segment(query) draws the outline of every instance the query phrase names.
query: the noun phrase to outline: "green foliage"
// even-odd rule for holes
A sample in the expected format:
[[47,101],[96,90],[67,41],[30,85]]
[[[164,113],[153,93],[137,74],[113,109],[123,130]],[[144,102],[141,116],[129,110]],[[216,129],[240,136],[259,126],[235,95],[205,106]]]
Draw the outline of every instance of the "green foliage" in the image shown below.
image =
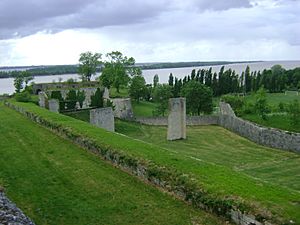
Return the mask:
[[18,93],[20,93],[24,86],[23,87],[24,78],[21,74],[17,76],[14,78],[14,80],[15,92]]
[[153,87],[155,88],[159,83],[159,78],[158,74],[154,74],[156,75],[153,77]]
[[131,83],[129,89],[129,93],[130,97],[138,102],[140,101],[140,99],[145,97],[147,90],[146,84],[145,80],[143,76],[134,76],[131,81]]
[[93,76],[96,72],[97,68],[101,63],[100,58],[101,60],[101,54],[97,53],[85,52],[80,54],[78,72],[81,76],[82,81],[90,81],[92,74]]
[[78,90],[77,93],[77,100],[79,103],[81,109],[83,107],[83,103],[85,99],[85,92],[83,89],[82,91]]
[[264,89],[265,88],[260,88],[257,92],[255,98],[255,104],[254,106],[256,111],[260,117],[264,120],[268,119],[267,118],[267,113],[270,111],[267,103],[266,92]]
[[65,101],[66,102],[67,110],[74,110],[76,107],[77,97],[76,90],[72,89],[71,88],[67,94]]
[[226,94],[228,95],[223,95],[221,98],[221,100],[229,104],[230,104],[230,105],[237,115],[241,115],[244,107],[245,103],[244,97],[234,95]]
[[194,115],[200,115],[200,113],[210,114],[213,110],[212,91],[212,90],[204,85],[194,80],[192,80],[189,82],[182,88],[181,95],[185,97],[186,99],[186,105],[187,113]]
[[31,102],[32,100],[30,93],[28,91],[24,91],[20,93],[16,93],[15,96],[16,101],[21,102]]
[[291,125],[296,126],[300,124],[300,105],[298,100],[294,100],[293,102],[289,104],[289,109],[288,111],[290,119]]
[[100,77],[100,80],[104,86],[108,88],[112,87],[116,87],[118,94],[121,85],[127,86],[131,76],[140,75],[141,75],[141,71],[140,68],[138,68],[134,67],[135,61],[136,60],[132,57],[128,58],[127,56],[123,56],[122,52],[114,51],[105,55],[108,59],[104,62],[104,67],[102,71],[102,73]]
[[169,97],[170,99],[173,95],[172,92],[172,88],[167,84],[157,84],[157,85],[154,89],[153,96],[153,100],[158,104],[154,113],[154,114],[158,115],[162,115],[164,116],[168,108]]
[[174,85],[174,77],[172,73],[170,73],[168,83],[172,88]]
[[99,108],[103,107],[104,102],[103,101],[103,96],[104,90],[102,90],[99,88],[97,88],[96,93],[95,91],[94,95],[91,96],[91,102],[90,107],[95,107]]

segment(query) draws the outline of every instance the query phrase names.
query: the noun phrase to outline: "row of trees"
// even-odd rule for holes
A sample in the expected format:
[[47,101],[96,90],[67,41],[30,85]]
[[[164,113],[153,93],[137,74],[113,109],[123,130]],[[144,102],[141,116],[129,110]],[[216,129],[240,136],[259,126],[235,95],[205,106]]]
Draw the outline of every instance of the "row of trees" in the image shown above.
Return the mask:
[[[182,79],[178,79],[171,74],[170,73],[168,82],[170,86],[174,87],[174,96],[179,96],[181,92],[181,88],[192,79],[211,88],[214,96],[219,96],[230,93],[245,93],[256,92],[259,88],[264,87],[270,92],[281,92],[285,90],[296,90],[300,89],[300,68],[296,68],[291,70],[286,70],[279,65],[275,65],[269,70],[263,70],[263,72],[258,71],[250,71],[250,67],[248,65],[245,70],[240,77],[235,71],[230,69],[226,70],[224,66],[222,66],[219,72],[212,72],[212,68],[206,69],[192,70],[191,75],[186,76]],[[156,75],[153,80],[154,87],[158,81],[158,76]]]

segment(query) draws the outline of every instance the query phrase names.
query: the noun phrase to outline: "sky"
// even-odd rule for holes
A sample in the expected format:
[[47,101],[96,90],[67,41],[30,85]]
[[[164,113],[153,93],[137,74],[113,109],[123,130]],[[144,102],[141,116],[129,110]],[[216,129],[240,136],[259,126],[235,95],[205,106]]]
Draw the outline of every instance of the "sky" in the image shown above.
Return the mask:
[[178,0],[25,0],[0,0],[0,66],[50,65],[71,64],[77,64],[80,53],[90,51],[105,54],[112,51],[120,51],[125,55],[134,57],[137,62],[167,62],[190,61],[212,61],[223,60],[230,61],[253,60],[300,60],[300,0]]

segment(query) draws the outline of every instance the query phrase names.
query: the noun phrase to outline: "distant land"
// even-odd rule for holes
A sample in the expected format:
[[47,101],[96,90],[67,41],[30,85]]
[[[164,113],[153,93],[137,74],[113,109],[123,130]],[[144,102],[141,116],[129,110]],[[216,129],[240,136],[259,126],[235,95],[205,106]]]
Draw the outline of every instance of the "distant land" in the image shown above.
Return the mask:
[[[52,75],[69,74],[73,74],[78,72],[78,65],[76,64],[74,65],[49,65],[27,66],[12,66],[0,67],[0,78],[7,78],[14,77],[22,71],[27,71],[33,76],[45,76]],[[191,67],[208,66],[225,65],[232,64],[249,63],[264,62],[262,61],[209,61],[205,62],[197,61],[190,62],[165,62],[143,63],[136,63],[136,66],[144,70],[156,69],[175,68]],[[98,72],[100,72],[102,68],[98,68]]]

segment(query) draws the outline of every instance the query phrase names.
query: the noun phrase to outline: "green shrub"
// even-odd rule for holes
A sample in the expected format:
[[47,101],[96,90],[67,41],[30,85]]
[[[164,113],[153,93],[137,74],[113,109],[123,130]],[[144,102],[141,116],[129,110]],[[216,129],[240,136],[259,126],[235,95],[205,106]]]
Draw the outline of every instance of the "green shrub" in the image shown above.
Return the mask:
[[77,100],[77,95],[75,90],[73,89],[72,89],[67,93],[66,100],[66,105],[68,110],[72,110],[75,109]]
[[100,90],[100,88],[97,88],[97,89],[94,95],[91,96],[91,102],[90,106],[92,107],[96,107],[99,108],[103,107],[103,94],[104,90]]
[[83,89],[82,91],[78,90],[77,95],[77,100],[79,103],[81,109],[83,107],[83,103],[85,99],[85,92]]
[[30,102],[32,99],[30,93],[26,91],[24,91],[20,93],[16,93],[15,96],[16,101],[21,102]]
[[231,95],[227,94],[229,95],[223,95],[221,98],[221,100],[229,104],[230,104],[230,105],[237,115],[241,115],[243,113],[244,105],[245,107],[245,102],[244,97]]

